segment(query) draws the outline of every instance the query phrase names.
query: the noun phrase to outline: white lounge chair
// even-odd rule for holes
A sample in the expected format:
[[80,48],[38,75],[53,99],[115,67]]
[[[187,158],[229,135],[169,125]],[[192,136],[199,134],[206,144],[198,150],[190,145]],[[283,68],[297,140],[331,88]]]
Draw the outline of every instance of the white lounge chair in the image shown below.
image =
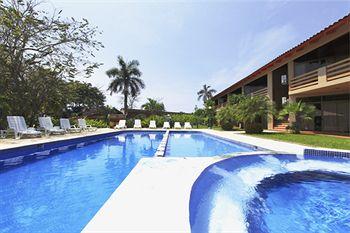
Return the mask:
[[163,125],[163,129],[170,129],[170,125],[169,122],[164,122]]
[[38,131],[37,131],[33,128],[28,128],[25,121],[24,117],[20,116],[7,116],[8,128],[14,132],[14,137],[17,138],[15,139],[20,138],[25,135],[28,136],[32,136],[41,137],[42,133]]
[[61,118],[60,121],[60,123],[61,129],[65,130],[67,132],[76,133],[81,132],[81,129],[76,127],[75,125],[71,126],[69,119],[65,118]]
[[181,122],[175,122],[174,125],[174,129],[181,129],[182,127],[180,123]]
[[149,128],[154,129],[156,128],[156,121],[152,120],[151,120],[149,124]]
[[115,129],[122,129],[127,128],[126,124],[126,120],[119,120],[119,122],[115,127]]
[[45,132],[45,134],[65,134],[65,130],[59,128],[58,126],[54,126],[52,122],[51,117],[40,117],[38,118],[40,126]]
[[190,123],[191,122],[185,122],[184,124],[184,128],[187,129],[192,129],[192,127]]
[[134,126],[135,130],[136,128],[141,129],[142,128],[141,121],[140,119],[135,119]]
[[82,129],[83,131],[87,130],[88,131],[95,131],[98,129],[95,127],[90,126],[92,125],[87,125],[86,122],[86,120],[81,118],[82,119],[78,119],[78,127]]

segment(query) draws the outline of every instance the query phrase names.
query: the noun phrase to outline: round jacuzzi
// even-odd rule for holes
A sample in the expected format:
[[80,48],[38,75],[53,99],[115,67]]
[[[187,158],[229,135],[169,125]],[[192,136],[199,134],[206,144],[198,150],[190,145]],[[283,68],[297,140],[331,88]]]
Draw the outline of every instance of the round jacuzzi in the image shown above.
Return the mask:
[[303,156],[276,154],[263,155],[245,155],[229,158],[213,164],[204,170],[193,185],[190,200],[190,217],[191,231],[195,233],[214,232],[252,232],[256,233],[309,232],[350,232],[350,159],[337,157],[315,156]]

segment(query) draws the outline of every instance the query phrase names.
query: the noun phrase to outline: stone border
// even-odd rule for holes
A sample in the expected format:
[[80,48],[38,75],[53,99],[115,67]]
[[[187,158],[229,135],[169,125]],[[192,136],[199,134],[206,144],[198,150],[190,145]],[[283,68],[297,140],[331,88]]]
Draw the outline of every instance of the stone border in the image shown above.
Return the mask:
[[169,132],[171,131],[167,130],[163,136],[163,138],[158,147],[156,152],[155,153],[154,157],[164,157],[166,150],[166,148],[169,136]]

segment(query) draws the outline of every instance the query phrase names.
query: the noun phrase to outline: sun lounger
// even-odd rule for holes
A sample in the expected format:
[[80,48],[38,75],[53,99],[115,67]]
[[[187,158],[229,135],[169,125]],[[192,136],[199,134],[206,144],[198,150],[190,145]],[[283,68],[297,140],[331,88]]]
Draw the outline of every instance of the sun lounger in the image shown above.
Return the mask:
[[40,126],[45,132],[45,134],[65,134],[65,130],[61,129],[57,126],[54,126],[52,122],[51,117],[39,117],[39,122]]
[[151,120],[149,124],[149,128],[154,129],[156,128],[156,121],[152,120]]
[[137,128],[141,129],[142,128],[141,121],[140,119],[135,119],[134,126],[135,130]]
[[181,129],[182,128],[180,122],[175,122],[174,125],[174,129]]
[[163,129],[169,129],[170,127],[170,126],[169,122],[164,122],[163,125]]
[[78,119],[78,127],[82,129],[83,131],[87,130],[88,131],[95,131],[98,129],[95,127],[90,126],[92,125],[87,125],[86,122],[86,120],[84,119]]
[[7,116],[7,120],[9,129],[13,131],[15,139],[16,138],[22,138],[22,136],[28,136],[41,137],[42,133],[38,131],[33,128],[28,128],[25,121],[24,117],[20,116]]
[[192,129],[192,127],[190,123],[191,122],[185,122],[184,124],[184,128],[187,129]]
[[115,127],[115,129],[122,129],[127,128],[126,125],[126,120],[119,120],[119,122]]
[[69,119],[65,118],[61,118],[60,121],[60,123],[61,129],[65,130],[67,132],[76,133],[81,132],[81,129],[76,127],[75,125],[71,126]]

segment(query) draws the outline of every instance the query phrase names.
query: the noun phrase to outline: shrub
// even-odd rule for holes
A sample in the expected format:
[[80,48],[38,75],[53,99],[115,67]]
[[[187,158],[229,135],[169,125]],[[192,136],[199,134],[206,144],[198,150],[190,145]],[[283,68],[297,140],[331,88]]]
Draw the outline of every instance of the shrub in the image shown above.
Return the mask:
[[219,109],[217,113],[216,117],[220,126],[223,130],[233,130],[233,126],[235,125],[234,114],[233,107],[230,105],[228,105],[224,107]]
[[251,134],[258,134],[263,132],[263,127],[262,123],[258,122],[247,122],[244,127],[246,133]]
[[156,115],[152,115],[142,120],[142,127],[147,127],[145,128],[149,127],[149,124],[151,120],[155,120],[156,122],[156,126],[160,128],[161,127],[163,127],[163,124],[165,120],[165,117],[164,116]]
[[87,125],[91,125],[92,127],[103,128],[107,128],[109,127],[107,123],[107,122],[101,120],[91,119],[86,119],[86,123]]
[[186,122],[190,122],[191,124],[195,124],[196,122],[196,120],[194,116],[192,115],[194,114],[174,114],[172,115],[171,116],[171,121],[174,122],[179,122],[183,125]]
[[54,126],[60,126],[60,122],[59,118],[53,117],[51,117],[52,122]]
[[269,114],[275,114],[275,110],[273,105],[269,101],[267,97],[259,96],[249,96],[239,95],[231,99],[232,103],[228,104],[233,107],[232,108],[234,119],[238,122],[243,122],[246,133],[260,133],[263,131],[262,120]]
[[300,133],[301,127],[300,123],[303,121],[310,121],[313,119],[315,112],[315,106],[299,101],[300,102],[289,102],[284,105],[282,110],[279,113],[279,119],[284,119],[286,116],[294,116],[294,120],[292,117],[292,122],[287,129],[296,134]]

